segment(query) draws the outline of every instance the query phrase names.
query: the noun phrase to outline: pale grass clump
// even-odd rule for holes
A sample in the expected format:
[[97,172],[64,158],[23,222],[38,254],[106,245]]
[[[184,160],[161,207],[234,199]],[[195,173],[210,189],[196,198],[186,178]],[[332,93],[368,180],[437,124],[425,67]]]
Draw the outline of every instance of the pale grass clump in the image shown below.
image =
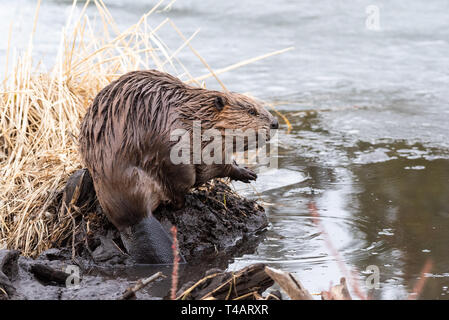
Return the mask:
[[[100,89],[124,73],[140,69],[156,69],[173,73],[188,83],[200,85],[199,81],[213,77],[226,89],[218,78],[218,74],[286,50],[283,50],[242,62],[213,72],[201,56],[190,46],[190,42],[197,32],[187,39],[171,20],[167,19],[155,26],[150,25],[147,18],[156,11],[162,9],[162,0],[133,26],[121,33],[102,1],[93,1],[97,8],[101,28],[97,28],[86,13],[88,2],[79,9],[74,1],[69,19],[61,34],[60,44],[54,67],[48,71],[44,71],[33,61],[32,40],[40,6],[38,1],[34,27],[27,50],[20,54],[8,49],[6,70],[0,95],[0,199],[0,247],[19,249],[24,255],[34,256],[68,238],[78,227],[75,222],[75,211],[71,210],[64,214],[56,208],[55,198],[72,172],[81,167],[77,143],[80,122],[86,110]],[[210,72],[195,79],[177,58],[177,54],[187,46],[203,63]],[[181,45],[172,52],[157,34],[157,30],[167,26],[180,36]],[[7,66],[12,65],[11,71]]]

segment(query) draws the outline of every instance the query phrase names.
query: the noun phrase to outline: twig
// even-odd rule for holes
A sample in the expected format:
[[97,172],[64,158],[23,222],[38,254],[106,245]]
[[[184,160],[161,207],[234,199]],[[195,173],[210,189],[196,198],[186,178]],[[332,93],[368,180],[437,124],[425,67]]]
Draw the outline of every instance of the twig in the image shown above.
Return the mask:
[[207,74],[198,77],[193,80],[190,80],[189,80],[185,83],[189,83],[194,81],[195,80],[197,81],[201,81],[214,76],[221,74],[225,72],[230,71],[251,63],[276,55],[283,53],[290,50],[294,49],[294,47],[290,47],[285,49],[276,51],[249,59],[242,61],[224,68],[216,70]]
[[222,273],[216,273],[209,275],[201,279],[196,283],[192,286],[183,292],[176,300],[185,300],[193,290],[205,282],[209,279],[211,279],[221,274]]
[[433,260],[429,258],[426,262],[420,274],[420,278],[418,282],[414,285],[413,292],[409,295],[408,299],[411,300],[415,300],[418,298],[422,291],[427,280],[425,276],[425,274],[430,272],[433,266]]
[[331,287],[329,291],[325,291],[321,292],[322,301],[323,300],[352,300],[351,296],[350,296],[346,281],[346,280],[343,276],[340,280],[340,284]]
[[208,70],[220,85],[226,93],[228,91],[226,87],[222,81],[221,81],[213,70],[205,60],[190,44],[188,40],[183,34],[177,27],[172,20],[169,20],[169,22],[174,29],[184,41],[190,49],[199,59]]
[[160,278],[165,278],[165,274],[164,276],[162,272],[157,272],[156,274],[152,275],[152,276],[142,280],[142,279],[139,280],[134,287],[130,288],[127,289],[120,299],[121,300],[126,300],[130,299],[135,298],[135,293],[140,290],[146,286],[150,283]]
[[1,287],[0,288],[0,292],[4,294],[7,299],[9,299],[9,296],[7,292]]
[[268,107],[269,105],[271,109],[283,119],[287,126],[287,134],[291,132],[292,128],[292,126],[290,122],[287,117],[277,110],[274,104],[270,103],[268,103]]
[[253,291],[249,292],[241,296],[237,297],[231,300],[242,300],[252,296],[255,297],[257,296],[255,295],[258,295],[256,291]]

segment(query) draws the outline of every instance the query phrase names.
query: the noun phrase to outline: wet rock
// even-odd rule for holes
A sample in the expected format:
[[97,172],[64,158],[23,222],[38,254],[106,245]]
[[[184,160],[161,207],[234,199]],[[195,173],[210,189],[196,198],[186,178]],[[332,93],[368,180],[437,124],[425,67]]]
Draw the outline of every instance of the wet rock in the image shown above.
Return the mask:
[[15,250],[0,250],[0,290],[0,299],[8,299],[12,297],[16,294],[16,291],[12,281],[17,277],[18,271],[18,266],[17,262],[19,255],[19,251]]
[[70,251],[66,248],[56,249],[58,248],[52,248],[43,252],[38,256],[37,260],[58,261],[70,260],[71,255]]
[[93,250],[92,256],[95,262],[99,263],[108,261],[109,263],[114,264],[122,263],[128,259],[128,256],[123,253],[119,248],[117,244],[116,244],[111,236],[107,237],[99,236],[100,243],[94,251]]
[[72,204],[78,207],[83,207],[87,205],[91,204],[95,201],[96,197],[92,178],[87,169],[82,169],[74,172],[68,179],[63,193],[63,197],[62,202],[65,207],[69,207],[71,203]]

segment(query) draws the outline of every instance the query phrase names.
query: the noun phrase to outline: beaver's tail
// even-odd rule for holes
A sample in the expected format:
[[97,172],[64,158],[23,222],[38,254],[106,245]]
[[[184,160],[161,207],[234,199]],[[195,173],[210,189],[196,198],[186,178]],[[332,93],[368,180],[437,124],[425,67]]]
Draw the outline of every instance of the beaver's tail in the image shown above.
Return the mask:
[[174,262],[172,247],[172,241],[171,239],[159,221],[151,214],[149,215],[136,224],[126,228],[121,232],[121,238],[128,252],[137,263],[156,264],[170,264]]
[[143,190],[136,189],[133,185],[144,186],[144,184],[135,182],[128,179],[123,179],[123,183],[102,183],[99,180],[95,185],[97,197],[104,212],[110,221],[117,227],[120,232],[122,241],[130,256],[138,263],[153,264],[173,264],[172,240],[162,225],[151,213],[150,206],[147,204],[148,190],[146,195]]
[[114,203],[113,211],[108,208],[107,215],[120,231],[122,241],[131,257],[138,263],[155,264],[169,264],[173,263],[172,240],[164,228],[151,212],[148,205],[144,205],[145,202],[134,194],[131,195],[126,188],[119,192],[111,193],[107,192],[111,200],[104,206],[107,207]]

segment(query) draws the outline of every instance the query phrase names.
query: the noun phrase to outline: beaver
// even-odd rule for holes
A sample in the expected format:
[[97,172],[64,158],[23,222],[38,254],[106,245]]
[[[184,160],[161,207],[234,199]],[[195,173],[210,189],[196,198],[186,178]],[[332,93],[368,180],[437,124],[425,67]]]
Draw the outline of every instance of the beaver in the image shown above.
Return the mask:
[[81,124],[79,142],[82,159],[93,179],[94,187],[101,207],[108,218],[119,230],[124,244],[129,253],[137,262],[156,264],[172,263],[173,258],[170,238],[156,218],[151,213],[163,202],[171,203],[177,208],[184,207],[184,196],[192,187],[200,185],[213,178],[228,177],[234,180],[248,182],[257,178],[256,174],[248,168],[239,166],[235,163],[215,164],[191,164],[187,163],[175,164],[170,160],[170,151],[176,142],[170,140],[170,134],[176,129],[192,130],[192,122],[200,120],[202,129],[212,128],[223,132],[227,129],[251,128],[255,130],[263,130],[278,129],[278,121],[265,109],[261,103],[247,96],[236,93],[211,90],[189,86],[170,74],[154,70],[129,72],[112,82],[100,91],[87,111]]

